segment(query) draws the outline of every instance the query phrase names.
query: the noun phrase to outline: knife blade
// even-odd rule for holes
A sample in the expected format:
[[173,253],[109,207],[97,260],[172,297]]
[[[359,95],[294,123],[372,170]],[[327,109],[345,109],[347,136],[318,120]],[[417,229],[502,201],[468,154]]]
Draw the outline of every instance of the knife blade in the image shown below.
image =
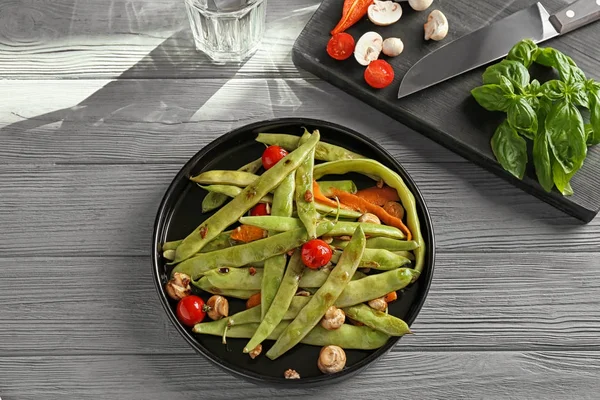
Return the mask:
[[600,19],[600,0],[578,0],[551,16],[541,3],[536,3],[528,8],[519,11],[509,16],[455,40],[443,46],[424,57],[412,66],[402,79],[398,93],[399,99],[504,57],[516,43],[524,39],[530,39],[537,43],[542,42],[571,31]]

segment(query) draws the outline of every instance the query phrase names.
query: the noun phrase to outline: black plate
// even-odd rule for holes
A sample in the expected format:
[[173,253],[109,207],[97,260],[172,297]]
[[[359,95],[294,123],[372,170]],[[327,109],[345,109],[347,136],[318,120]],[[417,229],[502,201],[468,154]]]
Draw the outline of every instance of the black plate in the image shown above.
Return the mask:
[[[175,303],[163,291],[171,269],[164,261],[160,252],[161,244],[166,240],[182,239],[212,213],[201,214],[201,203],[206,192],[190,182],[188,177],[210,169],[235,169],[261,156],[264,146],[254,140],[258,132],[275,132],[301,135],[305,126],[308,130],[319,129],[323,141],[336,144],[379,161],[398,173],[415,196],[423,235],[426,245],[426,255],[423,273],[416,282],[399,293],[398,300],[390,305],[389,312],[410,324],[414,321],[424,302],[432,279],[435,253],[435,245],[431,220],[425,203],[415,183],[399,163],[386,151],[367,137],[339,125],[319,120],[291,118],[259,122],[242,127],[222,136],[205,147],[189,160],[176,176],[168,188],[159,208],[154,228],[152,253],[155,282],[161,302],[169,318],[179,332],[194,349],[225,370],[249,381],[271,385],[298,386],[304,387],[336,382],[351,377],[388,352],[398,342],[399,338],[391,338],[382,348],[372,351],[346,350],[347,362],[345,370],[333,375],[324,375],[317,368],[319,347],[300,344],[274,361],[263,356],[273,342],[264,342],[262,355],[253,360],[241,351],[248,339],[228,339],[227,345],[223,345],[219,336],[195,335],[178,321],[175,312]],[[295,369],[301,376],[301,380],[287,380],[283,378],[284,371],[290,368]],[[241,300],[231,300],[230,305],[230,314],[243,310],[246,304]],[[369,179],[357,174],[351,177],[359,187],[374,184]]]

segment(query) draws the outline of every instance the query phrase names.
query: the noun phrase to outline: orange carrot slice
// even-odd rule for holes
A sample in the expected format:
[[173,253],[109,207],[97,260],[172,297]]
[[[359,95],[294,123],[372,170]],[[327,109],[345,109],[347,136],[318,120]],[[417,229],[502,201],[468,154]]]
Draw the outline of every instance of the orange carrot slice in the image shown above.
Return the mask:
[[381,207],[373,204],[355,195],[342,191],[338,189],[332,188],[332,193],[337,196],[341,203],[354,209],[355,210],[363,213],[368,212],[376,215],[384,224],[398,228],[407,235],[407,240],[412,240],[412,235],[410,231],[401,220],[389,214]]
[[400,199],[397,192],[394,188],[388,186],[380,187],[375,186],[360,190],[355,195],[373,204],[380,206],[384,206],[387,202],[394,201],[399,201]]
[[254,226],[246,225],[242,225],[233,230],[230,236],[234,240],[241,242],[246,243],[262,239],[266,237],[266,231],[260,228]]

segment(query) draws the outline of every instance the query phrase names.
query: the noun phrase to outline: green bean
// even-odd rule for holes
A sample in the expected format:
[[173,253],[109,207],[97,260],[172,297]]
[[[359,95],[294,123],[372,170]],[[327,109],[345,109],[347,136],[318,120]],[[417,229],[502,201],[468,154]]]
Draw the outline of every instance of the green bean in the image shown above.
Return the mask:
[[[356,326],[348,324],[343,324],[340,328],[333,330],[327,330],[319,325],[316,326],[304,336],[300,343],[315,346],[320,346],[335,345],[347,350],[353,349],[358,350],[373,350],[384,346],[390,337],[383,333],[366,326]],[[195,334],[204,334],[213,335],[221,337],[225,334],[230,338],[248,338],[252,337],[260,324],[252,323],[231,326],[225,331],[225,324],[214,324],[211,322],[197,324],[194,328]],[[290,321],[284,321],[278,324],[266,340],[277,340],[280,336],[290,325]]]
[[[202,212],[205,213],[209,212],[220,207],[225,203],[228,198],[229,197],[225,195],[220,193],[212,192],[207,194],[204,198],[202,202]],[[237,170],[243,172],[256,173],[262,166],[262,157],[261,157],[245,165]]]
[[[347,159],[359,159],[364,157],[356,153],[354,153],[342,147],[320,141],[315,148],[315,159],[325,161],[331,161]],[[279,134],[259,133],[256,139],[259,142],[269,145],[278,145],[289,151],[294,150],[298,145],[300,138],[299,136],[284,134]]]
[[[402,251],[408,251],[416,249],[419,245],[414,241],[398,240],[385,237],[375,237],[367,239],[366,248],[375,249],[380,249],[387,250],[395,252]],[[343,249],[347,245],[348,241],[334,239],[331,245],[334,247]]]
[[[218,250],[230,247],[234,245],[230,239],[230,235],[232,231],[225,231],[220,234],[204,246],[199,252],[202,253]],[[181,239],[176,241],[166,242],[163,246],[163,257],[168,260],[174,260],[175,250],[182,241]]]
[[237,298],[242,299],[248,299],[259,291],[246,290],[232,289],[221,289],[213,286],[210,282],[205,276],[200,279],[191,281],[192,285],[197,288],[212,294],[217,294],[225,296]]
[[415,259],[415,257],[413,253],[409,251],[394,251],[394,253],[398,255],[406,258],[412,261],[416,260]]
[[388,271],[381,273],[370,275],[359,280],[350,282],[346,288],[338,298],[334,304],[340,308],[352,306],[361,303],[367,302],[376,298],[382,297],[391,292],[403,289],[411,283],[413,279],[414,270],[410,268],[400,268]]
[[357,188],[355,184],[352,180],[342,180],[338,181],[318,181],[317,183],[319,187],[321,192],[327,197],[333,197],[332,188],[348,192],[353,194],[357,192]]
[[198,184],[205,185],[221,185],[241,187],[245,187],[250,185],[256,181],[259,177],[258,175],[252,173],[246,172],[227,170],[208,170],[190,178],[190,180]]
[[[265,262],[264,272],[261,283],[261,321],[271,305],[283,278],[287,260],[285,253],[268,258]],[[295,181],[295,176],[296,172],[294,171],[286,177],[280,185],[274,190],[271,215],[287,217],[291,216],[293,209],[293,205]],[[274,231],[269,231],[270,236],[277,233]]]
[[[240,267],[255,262],[263,261],[275,255],[281,254],[300,246],[308,240],[305,228],[300,228],[248,243],[238,245],[221,250],[205,253],[201,253],[176,265],[172,271],[172,275],[176,272],[185,273],[193,279],[197,279],[207,271],[221,267]],[[334,221],[322,221],[317,228],[317,232],[320,236],[326,233],[334,226]]]
[[256,204],[261,198],[279,185],[291,172],[296,170],[312,150],[321,137],[317,130],[307,142],[291,152],[271,168],[265,171],[256,181],[249,185],[238,195],[199,225],[193,232],[189,234],[177,248],[174,264],[189,259],[210,241],[230,225],[237,221],[240,217]]
[[[410,260],[387,250],[375,249],[365,249],[359,265],[360,268],[370,268],[378,270],[391,270],[405,265],[410,264]],[[337,250],[332,254],[331,262],[337,263],[341,255],[341,251]]]
[[318,180],[322,177],[330,174],[337,175],[341,175],[351,172],[355,172],[367,175],[374,175],[378,176],[389,186],[393,187],[397,192],[406,211],[407,225],[413,236],[412,240],[418,243],[418,247],[414,250],[415,256],[415,274],[414,279],[417,279],[424,266],[426,250],[426,245],[422,234],[414,195],[408,188],[400,176],[396,173],[375,160],[367,159],[359,159],[355,160],[343,160],[324,163],[315,166],[314,171],[314,178]]
[[394,316],[374,309],[364,304],[354,305],[343,309],[347,316],[356,321],[360,322],[373,329],[377,330],[390,336],[401,336],[412,333],[408,325],[401,319]]
[[[264,281],[265,269],[244,267],[245,268],[218,268],[205,272],[204,277],[206,277],[212,286],[219,289],[228,289],[261,291],[261,299],[263,295],[261,285]],[[331,270],[327,268],[322,268],[317,270],[305,269],[297,286],[304,288],[319,288],[324,284],[330,274]],[[363,272],[358,271],[353,275],[352,280],[360,279],[366,276]]]
[[[348,246],[344,251],[340,260],[336,267],[332,270],[326,281],[312,297],[308,304],[302,309],[298,315],[278,338],[274,344],[266,354],[267,357],[273,360],[279,357],[293,347],[305,337],[318,323],[329,307],[333,305],[342,292],[346,287],[352,276],[355,272],[364,251],[366,239],[362,228],[358,226]],[[355,282],[362,282],[364,278]]]
[[[328,234],[328,236],[351,236],[357,227],[361,226],[366,235],[373,236],[378,236],[401,239],[404,238],[404,234],[397,228],[390,226],[371,223],[363,223],[343,221],[339,221]],[[263,229],[281,231],[288,231],[293,229],[297,229],[303,226],[301,221],[296,218],[290,218],[270,216],[244,216],[238,221],[243,224],[256,226]]]
[[271,306],[266,313],[258,328],[244,348],[243,351],[247,353],[251,351],[270,335],[274,328],[280,323],[294,296],[298,288],[300,279],[305,269],[306,269],[301,259],[301,251],[297,249],[294,253],[291,258],[283,279],[273,300]]
[[[316,239],[316,227],[319,216],[315,208],[315,203],[314,196],[312,192],[312,173],[314,165],[314,148],[297,170],[295,177],[295,200],[297,212],[299,217],[307,231],[309,239]],[[311,138],[310,132],[306,131],[298,143],[301,145]]]
[[[206,186],[198,185],[202,188],[212,193],[219,193],[224,195],[228,197],[234,198],[241,193],[243,189],[239,187],[235,186],[227,185],[210,185]],[[273,203],[272,195],[268,194],[264,196],[258,201],[261,203]]]
[[[259,305],[237,313],[226,318],[214,321],[200,323],[195,325],[193,329],[194,333],[204,333],[211,330],[220,331],[222,333],[225,326],[233,327],[231,326],[253,323],[257,324],[261,322],[261,306]],[[282,320],[290,320],[294,319],[302,308],[307,304],[310,299],[308,296],[294,296],[289,307],[285,313]]]
[[362,215],[361,213],[353,210],[348,209],[340,208],[338,213],[338,209],[315,201],[315,208],[320,214],[333,216],[334,215],[339,215],[340,218],[357,219]]

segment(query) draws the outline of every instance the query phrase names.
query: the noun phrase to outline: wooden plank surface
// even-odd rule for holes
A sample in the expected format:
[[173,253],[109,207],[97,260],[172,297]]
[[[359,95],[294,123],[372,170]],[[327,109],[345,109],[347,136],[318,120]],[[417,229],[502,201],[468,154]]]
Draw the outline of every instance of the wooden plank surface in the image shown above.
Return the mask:
[[595,399],[600,386],[600,352],[448,352],[442,352],[393,353],[358,376],[341,384],[311,389],[272,389],[231,379],[229,375],[214,369],[205,359],[196,355],[168,356],[123,355],[86,357],[68,356],[11,357],[0,359],[0,375],[16,378],[0,383],[0,389],[6,397],[26,400],[75,398],[80,399],[163,399],[175,396],[179,399],[195,399],[202,398],[235,400],[274,398],[295,398],[340,399],[351,393],[353,398],[361,399],[409,397],[413,399],[483,398],[496,400],[515,399]]
[[[401,339],[393,351],[398,353],[431,351],[509,351],[526,349],[530,351],[600,351],[598,336],[600,329],[600,272],[597,267],[597,253],[564,253],[558,263],[555,253],[517,253],[507,256],[505,252],[477,253],[439,253],[432,286],[424,308],[411,328],[415,334]],[[0,267],[3,272],[3,289],[0,293],[0,327],[0,353],[4,357],[47,355],[58,356],[129,354],[190,354],[194,351],[178,334],[161,307],[151,277],[151,261],[149,257],[9,257],[0,259]]]
[[[414,399],[484,398],[489,399],[595,399],[600,388],[600,223],[598,218],[586,225],[523,192],[338,89],[293,66],[290,47],[320,1],[269,2],[267,35],[260,51],[243,65],[213,66],[194,50],[181,0],[8,0],[0,2],[0,78],[0,92],[5,100],[0,106],[0,395],[4,399],[153,399],[176,398],[238,399],[304,397],[335,399],[351,392],[357,399],[394,398],[400,393]],[[205,145],[231,129],[260,120],[287,116],[323,118],[369,135],[403,163],[421,189],[432,214],[438,253],[433,283],[427,301],[412,327],[417,334],[403,338],[391,353],[363,373],[341,385],[311,390],[277,390],[249,384],[225,373],[191,350],[168,320],[159,303],[151,276],[150,245],[155,214],[166,187],[184,162]],[[479,2],[477,15],[481,16],[493,6]],[[506,3],[505,14],[519,7],[519,1]],[[588,41],[573,37],[571,45],[582,48]],[[596,58],[598,49],[587,47],[586,54]]]
[[[397,57],[384,57],[394,69],[394,82],[383,89],[372,89],[364,80],[364,68],[352,57],[341,62],[327,55],[326,48],[331,36],[329,32],[339,22],[342,6],[338,0],[324,0],[302,32],[293,46],[293,60],[300,67],[331,83],[454,151],[458,154],[498,175],[516,186],[567,213],[589,223],[600,210],[600,146],[589,148],[584,165],[574,176],[571,182],[574,192],[572,196],[564,196],[556,189],[548,194],[539,184],[531,161],[523,179],[518,179],[501,167],[492,152],[490,141],[498,125],[506,118],[506,113],[490,113],[478,105],[471,94],[472,89],[482,84],[482,76],[485,66],[465,73],[415,94],[398,99],[398,87],[409,69],[425,56],[446,44],[520,10],[535,6],[536,0],[519,0],[508,3],[504,0],[490,0],[478,8],[469,0],[437,0],[435,6],[447,16],[451,28],[447,37],[442,41],[424,41],[423,36],[423,25],[429,12],[416,12],[405,6],[401,22],[381,28],[364,18],[346,31],[357,40],[367,31],[377,31],[383,38],[398,36],[406,43],[403,53]],[[588,78],[599,79],[600,47],[596,45],[600,32],[600,23],[594,23],[540,44],[554,47],[572,57]],[[570,0],[548,0],[543,2],[552,15],[564,8]],[[541,26],[539,19],[522,23],[532,25],[537,22]],[[533,78],[544,80],[536,73]],[[511,44],[523,38],[519,36]]]

